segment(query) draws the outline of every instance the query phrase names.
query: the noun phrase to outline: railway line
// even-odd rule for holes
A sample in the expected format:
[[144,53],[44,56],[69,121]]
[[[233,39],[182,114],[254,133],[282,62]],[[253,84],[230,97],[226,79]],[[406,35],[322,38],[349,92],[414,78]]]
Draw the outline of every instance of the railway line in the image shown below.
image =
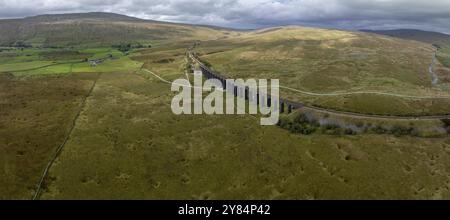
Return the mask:
[[[295,110],[303,108],[312,110],[324,113],[328,113],[336,115],[360,118],[377,119],[400,120],[435,120],[450,119],[450,113],[445,115],[429,115],[407,116],[386,115],[368,114],[335,110],[331,109],[312,106],[309,106],[304,103],[302,103],[280,98],[280,103],[279,104],[281,113],[290,113]],[[415,99],[450,99],[450,96],[435,97],[415,96],[404,95],[398,94],[394,94],[379,92],[356,92],[328,94],[323,94],[307,92],[287,87],[280,86],[280,88],[286,89],[304,94],[318,96],[336,96],[358,94],[373,94]],[[223,85],[226,85],[226,77],[212,70],[204,64],[193,54],[191,48],[187,54],[188,58],[198,64],[204,76],[209,79],[213,78],[221,81]],[[268,94],[263,97],[267,97],[267,101],[269,104],[271,98]],[[245,87],[246,93],[249,89]],[[235,94],[237,96],[236,91]],[[246,94],[246,98],[248,98]]]

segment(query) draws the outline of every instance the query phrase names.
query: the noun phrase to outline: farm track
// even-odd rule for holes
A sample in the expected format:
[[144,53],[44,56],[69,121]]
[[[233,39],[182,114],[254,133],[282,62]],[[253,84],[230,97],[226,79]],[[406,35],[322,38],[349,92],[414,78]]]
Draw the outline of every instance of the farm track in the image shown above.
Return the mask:
[[400,98],[417,99],[450,99],[450,96],[418,96],[406,95],[391,93],[380,92],[372,91],[349,92],[339,93],[316,93],[305,91],[283,86],[280,86],[280,88],[300,93],[305,95],[316,96],[337,96],[358,95],[364,94],[369,95],[379,95],[396,97]]
[[75,127],[76,123],[76,122],[84,109],[86,104],[87,99],[90,97],[101,75],[101,73],[99,73],[97,77],[94,81],[89,91],[82,101],[80,105],[80,107],[71,124],[69,130],[62,143],[59,145],[51,159],[45,168],[42,174],[39,182],[37,186],[36,191],[32,199],[34,200],[38,200],[41,194],[42,188],[46,178],[47,178],[50,169],[58,157],[61,153],[65,145],[68,141]]
[[[185,86],[186,85],[177,84],[165,79],[161,77],[155,73],[147,69],[141,68],[141,70],[142,70],[149,73],[162,82],[166,84],[173,84],[181,86]],[[198,88],[192,85],[189,85],[190,88]],[[254,118],[257,118],[253,115],[248,115]],[[188,79],[189,82],[189,76],[187,75],[186,76]],[[185,74],[189,74],[186,72],[185,72]],[[238,108],[237,105],[236,107]],[[201,89],[203,89],[202,87]],[[244,110],[245,112],[245,109]]]

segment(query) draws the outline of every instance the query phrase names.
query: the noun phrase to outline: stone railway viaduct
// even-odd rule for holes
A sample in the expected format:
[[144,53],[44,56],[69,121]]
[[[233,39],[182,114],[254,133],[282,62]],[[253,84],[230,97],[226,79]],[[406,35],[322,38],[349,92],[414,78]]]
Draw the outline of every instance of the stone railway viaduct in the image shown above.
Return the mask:
[[[320,111],[324,111],[329,113],[338,114],[349,116],[365,118],[387,119],[408,120],[416,120],[420,119],[425,120],[446,119],[450,119],[450,114],[442,115],[418,116],[391,116],[383,115],[365,114],[350,112],[346,112],[315,107],[306,106],[305,104],[283,99],[279,96],[279,107],[280,113],[290,113],[296,109],[307,108]],[[187,56],[200,66],[201,71],[203,76],[208,79],[216,79],[220,81],[223,89],[227,89],[230,86],[234,87],[234,96],[239,98],[239,94],[244,94],[242,90],[238,92],[239,89],[244,89],[239,86],[235,85],[227,85],[226,80],[227,78],[215,72],[201,62],[200,62],[195,53],[191,53],[193,48],[190,48],[187,53]],[[259,91],[256,96],[258,106],[261,99],[264,103],[262,105],[270,107],[271,103],[271,99],[270,95],[264,94],[259,94]],[[249,87],[245,87],[245,93],[245,97],[240,97],[252,101]]]
[[[223,89],[225,90],[230,87],[234,87],[233,91],[235,97],[245,98],[247,100],[253,101],[251,97],[255,97],[258,105],[262,102],[262,106],[271,107],[272,98],[270,95],[258,92],[257,92],[256,96],[252,95],[248,86],[243,87],[233,84],[229,84],[226,82],[227,78],[221,75],[216,73],[209,68],[197,59],[197,57],[192,53],[188,51],[188,56],[195,62],[200,66],[201,71],[203,75],[206,79],[216,79],[220,81]],[[304,104],[291,101],[279,98],[279,109],[280,113],[286,113],[284,112],[290,113],[295,110],[301,108],[305,106]]]

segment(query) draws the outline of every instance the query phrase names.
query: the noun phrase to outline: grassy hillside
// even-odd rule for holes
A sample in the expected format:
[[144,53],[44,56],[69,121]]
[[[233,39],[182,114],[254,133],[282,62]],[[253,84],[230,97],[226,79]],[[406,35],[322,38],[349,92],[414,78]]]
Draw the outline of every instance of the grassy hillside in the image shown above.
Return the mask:
[[419,41],[431,44],[440,45],[438,46],[445,47],[450,46],[450,35],[436,32],[424,31],[420,30],[408,29],[398,29],[396,30],[363,30],[361,31],[367,32],[390,36],[399,38]]
[[33,17],[22,19],[0,20],[0,45],[7,46],[13,45],[21,42],[27,44],[46,47],[57,46],[76,46],[80,45],[99,46],[109,46],[124,42],[151,42],[165,40],[177,41],[199,39],[215,39],[231,35],[235,32],[222,29],[207,27],[177,24],[143,20],[115,14],[105,13],[89,13],[85,14],[47,15]]
[[[74,67],[70,73],[63,68],[49,67],[25,71],[21,69],[13,74],[1,74],[0,143],[0,192],[1,198],[28,199],[32,197],[44,169],[58,147],[68,139],[43,184],[41,199],[298,199],[369,199],[417,199],[450,198],[448,187],[448,171],[450,146],[449,137],[424,138],[375,134],[353,135],[330,135],[318,133],[310,136],[298,135],[278,127],[261,127],[257,118],[248,115],[176,116],[170,112],[170,101],[173,96],[169,85],[135,66],[143,63],[144,67],[169,80],[185,77],[185,44],[158,45],[153,48],[134,51],[128,56],[106,62],[96,67]],[[65,62],[82,56],[101,57],[109,53],[118,56],[117,52],[109,48],[93,48],[74,52],[51,50],[42,51],[35,49],[8,51],[8,62],[23,62],[27,59],[56,59],[49,62]],[[132,68],[116,69],[116,62]],[[228,45],[218,44],[216,50],[223,50]],[[250,33],[246,40],[254,40]],[[48,68],[54,68],[50,74]]]
[[[196,50],[218,70],[235,77],[280,78],[282,85],[319,93],[368,90],[377,90],[417,95],[448,95],[444,82],[433,88],[427,69],[431,61],[433,49],[431,45],[362,33],[294,27],[236,33],[228,30],[153,22],[108,14],[90,14],[81,18],[79,14],[56,16],[45,16],[1,22],[15,22],[35,28],[35,32],[15,27],[17,36],[1,29],[2,37],[33,42],[37,45],[51,44],[77,47],[53,48],[0,48],[0,199],[30,199],[35,195],[38,183],[50,161],[54,161],[42,185],[40,199],[446,199],[450,198],[449,181],[450,127],[440,120],[391,120],[345,117],[306,108],[282,117],[297,123],[299,113],[317,115],[322,121],[361,124],[360,129],[371,124],[420,128],[423,135],[400,134],[372,131],[355,134],[337,133],[330,129],[308,135],[292,132],[280,126],[261,127],[258,118],[248,115],[173,115],[169,107],[174,94],[168,84],[141,68],[147,69],[168,80],[186,77],[186,50],[195,40],[202,40]],[[449,104],[441,100],[414,100],[373,95],[322,97],[303,95],[282,90],[283,96],[326,107],[363,112],[414,114],[448,112]],[[154,47],[132,50],[128,54],[111,47],[111,43],[142,38]],[[86,60],[106,57],[105,61],[93,67]],[[122,27],[132,30],[129,34],[121,35]],[[77,36],[48,30],[65,30]],[[102,35],[101,29],[118,36]],[[446,56],[444,49],[438,57]]]
[[[80,116],[62,153],[51,170],[42,195],[41,199],[63,199],[67,198],[82,199],[92,198],[101,199],[295,199],[380,198],[448,198],[446,167],[448,162],[445,158],[449,145],[448,138],[423,139],[380,135],[339,136],[325,135],[298,136],[276,127],[260,127],[257,119],[250,116],[175,116],[170,111],[170,100],[173,95],[169,86],[150,74],[141,71],[135,74],[117,72],[101,75]],[[172,48],[160,47],[140,51],[132,54],[133,59],[144,63],[146,68],[169,80],[184,77],[184,44]],[[162,63],[161,59],[170,59],[174,62]]]
[[[398,138],[379,135],[349,136],[331,136],[327,135],[297,136],[277,127],[260,127],[257,119],[250,116],[175,116],[170,111],[170,86],[147,74],[146,79],[136,75],[118,73],[102,75],[63,152],[51,172],[42,199],[260,199],[361,199],[365,198],[392,199],[449,198],[447,171],[449,143],[445,138],[430,139]],[[173,69],[172,73],[160,74],[165,78],[175,78]],[[181,71],[178,77],[184,77]],[[160,68],[151,68],[155,71]]]
[[[202,59],[207,61],[218,71],[228,75],[233,78],[254,78],[279,79],[282,86],[302,91],[300,92],[281,88],[282,96],[313,105],[348,111],[378,114],[408,115],[435,114],[449,114],[450,100],[446,99],[415,99],[405,98],[401,96],[450,96],[450,91],[444,81],[440,86],[433,86],[428,68],[432,61],[434,51],[433,47],[429,44],[358,32],[350,32],[309,28],[293,27],[286,27],[247,33],[235,38],[207,42],[203,43],[196,49]],[[390,96],[374,94],[357,94],[361,92],[375,92],[395,94],[400,96]],[[311,95],[307,93],[326,94],[330,95]],[[343,93],[350,95],[332,95]]]
[[80,109],[80,104],[87,94],[97,76],[96,74],[80,74],[63,77],[42,77],[23,79],[8,74],[0,73],[0,181],[0,199],[27,199],[31,198],[41,175],[53,152],[63,141],[68,132],[74,117]]
[[445,67],[450,68],[450,47],[448,47],[446,48],[442,49],[438,52],[437,56],[439,60]]

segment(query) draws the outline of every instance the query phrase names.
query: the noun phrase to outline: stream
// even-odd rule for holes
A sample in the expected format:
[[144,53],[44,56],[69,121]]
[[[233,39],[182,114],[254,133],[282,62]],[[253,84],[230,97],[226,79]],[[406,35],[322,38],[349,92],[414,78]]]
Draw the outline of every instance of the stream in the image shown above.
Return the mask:
[[434,71],[436,62],[437,60],[437,50],[436,50],[433,55],[432,63],[430,64],[429,68],[429,72],[432,78],[432,85],[436,85],[438,82],[439,81],[438,76]]

